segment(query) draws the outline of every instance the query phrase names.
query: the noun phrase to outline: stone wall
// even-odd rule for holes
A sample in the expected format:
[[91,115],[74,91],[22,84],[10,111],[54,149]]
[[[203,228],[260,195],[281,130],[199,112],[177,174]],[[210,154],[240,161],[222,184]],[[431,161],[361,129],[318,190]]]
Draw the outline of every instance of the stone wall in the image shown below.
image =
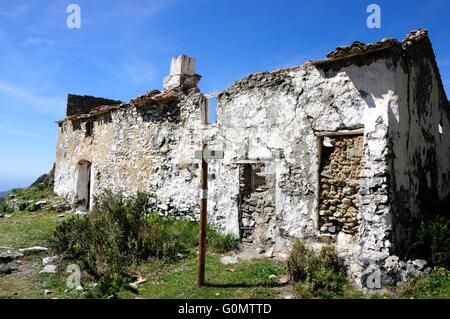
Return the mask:
[[[384,93],[389,91],[394,80],[395,69],[389,61],[380,60],[370,65],[358,66],[352,65],[336,71],[327,71],[308,65],[298,68],[280,70],[269,74],[263,73],[250,76],[236,83],[219,96],[217,126],[226,141],[219,146],[225,150],[226,158],[224,162],[255,161],[264,162],[267,169],[273,173],[275,178],[275,251],[285,251],[287,243],[294,238],[302,238],[306,240],[320,234],[319,210],[320,154],[323,148],[318,142],[319,137],[328,132],[351,131],[359,130],[363,136],[358,138],[363,165],[360,169],[362,179],[386,171],[387,167],[376,163],[376,154],[384,155],[389,146],[384,135],[378,133],[376,125],[377,120],[387,123],[387,106],[395,100],[395,95]],[[369,236],[364,242],[375,251],[381,251],[378,242],[371,241],[373,234],[365,233],[362,237]],[[353,224],[348,235],[360,236],[359,228]],[[376,228],[375,232],[390,237],[389,229]],[[366,189],[367,194],[372,196],[372,190]],[[342,229],[337,228],[335,233],[336,237]],[[364,187],[373,187],[368,184]]]
[[[196,213],[197,201],[198,169],[191,157],[189,162],[180,157],[178,148],[183,148],[183,144],[180,140],[184,136],[180,124],[182,120],[180,107],[183,103],[160,104],[131,103],[116,111],[94,116],[93,136],[85,136],[86,125],[91,119],[78,119],[64,122],[61,127],[58,142],[56,172],[55,191],[75,202],[77,197],[76,188],[79,177],[80,163],[91,162],[91,203],[96,195],[106,188],[129,195],[142,191],[151,192],[155,206],[162,214],[175,214],[180,217],[188,216],[193,219]],[[201,95],[195,93],[184,97],[194,100]],[[183,191],[179,194],[180,186]]]
[[345,137],[324,137],[323,142],[320,178],[320,206],[319,210],[320,220],[320,231],[334,235],[342,231],[348,234],[355,235],[358,231],[358,216],[360,204],[359,190],[363,151],[363,136],[347,136]]
[[260,163],[248,164],[241,165],[240,180],[240,200],[239,204],[240,222],[240,236],[243,242],[253,244],[261,248],[272,246],[275,242],[275,231],[276,227],[275,212],[275,176],[272,174],[264,174],[264,165]]

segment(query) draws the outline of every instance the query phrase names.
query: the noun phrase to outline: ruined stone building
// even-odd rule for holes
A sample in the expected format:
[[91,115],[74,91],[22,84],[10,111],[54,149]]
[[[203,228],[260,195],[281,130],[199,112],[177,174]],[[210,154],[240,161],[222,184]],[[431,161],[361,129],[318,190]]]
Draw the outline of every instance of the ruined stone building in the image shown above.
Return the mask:
[[[412,31],[402,42],[390,38],[366,45],[358,41],[330,52],[325,60],[311,61],[301,66],[248,75],[215,96],[203,95],[197,87],[201,75],[195,74],[195,60],[183,55],[172,59],[170,75],[164,79],[164,91],[154,90],[133,99],[129,103],[85,96],[68,95],[67,117],[59,122],[55,179],[55,191],[72,202],[75,209],[88,210],[93,204],[93,198],[105,188],[131,195],[139,191],[150,192],[155,207],[160,213],[178,218],[197,219],[199,212],[199,161],[193,157],[203,142],[211,149],[224,151],[224,160],[209,160],[208,222],[239,237],[245,245],[251,245],[258,252],[286,252],[286,246],[297,237],[314,245],[332,241],[348,259],[354,277],[361,282],[365,270],[375,265],[381,265],[392,255],[404,257],[413,239],[413,226],[450,194],[450,116],[449,107],[427,30]],[[208,122],[212,99],[216,99],[217,118],[214,123]]]

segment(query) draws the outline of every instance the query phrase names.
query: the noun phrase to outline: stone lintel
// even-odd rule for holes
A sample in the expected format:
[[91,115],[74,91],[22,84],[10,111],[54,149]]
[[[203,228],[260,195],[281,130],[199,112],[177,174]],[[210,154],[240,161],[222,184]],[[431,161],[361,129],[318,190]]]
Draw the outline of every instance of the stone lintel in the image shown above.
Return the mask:
[[348,130],[329,131],[325,131],[315,132],[316,137],[317,136],[333,136],[352,135],[356,135],[363,134],[364,132],[364,128],[358,128],[360,129]]

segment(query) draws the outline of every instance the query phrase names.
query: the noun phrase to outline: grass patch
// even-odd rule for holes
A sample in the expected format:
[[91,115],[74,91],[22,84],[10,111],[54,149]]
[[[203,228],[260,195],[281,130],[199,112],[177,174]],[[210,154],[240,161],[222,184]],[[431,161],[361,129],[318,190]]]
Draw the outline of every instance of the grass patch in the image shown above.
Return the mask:
[[37,185],[27,188],[19,189],[15,189],[11,191],[8,195],[8,199],[4,198],[0,198],[0,213],[13,213],[15,210],[22,211],[34,212],[39,210],[39,208],[36,204],[37,201],[45,199],[46,200],[56,197],[56,195],[51,188],[41,185]]
[[[155,213],[151,213],[147,219],[147,223],[151,226],[155,226],[160,227],[162,232],[169,234],[172,238],[176,238],[180,243],[183,251],[187,252],[194,248],[198,245],[199,237],[199,226],[198,222],[182,220],[176,220],[172,218],[162,217]],[[239,240],[232,235],[224,233],[215,229],[214,230],[209,224],[207,227],[207,246],[209,250],[213,252],[222,253],[238,249],[239,247]]]
[[139,270],[148,281],[139,286],[139,295],[124,290],[119,294],[119,298],[133,298],[137,296],[146,298],[201,299],[230,298],[276,298],[281,290],[269,275],[279,275],[285,272],[284,264],[273,260],[264,259],[242,262],[236,265],[226,266],[220,263],[220,257],[208,253],[206,257],[205,284],[202,288],[196,288],[197,264],[197,259],[192,255],[185,259],[170,263],[166,263],[159,261],[148,262],[140,266]]
[[[76,295],[64,291],[66,288],[64,279],[68,276],[64,272],[64,265],[60,265],[60,271],[55,274],[38,274],[42,267],[42,258],[48,256],[51,252],[45,252],[28,256],[24,256],[20,258],[20,264],[12,263],[19,269],[11,274],[4,276],[0,276],[0,299],[33,298],[76,297]],[[47,238],[54,232],[58,213],[54,212],[43,212],[39,214],[30,214],[26,212],[19,212],[8,218],[4,218],[0,219],[0,246],[5,246],[10,247],[14,250],[37,245],[42,246],[48,246]],[[44,295],[44,289],[52,289],[53,293],[48,295]]]
[[[289,258],[289,265],[270,259],[253,260],[233,265],[221,265],[219,253],[236,245],[235,239],[221,238],[226,236],[208,227],[208,252],[206,258],[205,287],[196,288],[197,263],[196,248],[198,241],[198,224],[194,222],[180,221],[164,218],[152,214],[143,216],[144,225],[158,228],[166,240],[177,239],[177,253],[182,253],[183,258],[163,258],[164,252],[159,255],[137,260],[127,265],[126,270],[138,271],[148,281],[140,285],[136,293],[121,286],[116,288],[116,295],[121,298],[279,298],[287,287],[279,287],[273,275],[277,276],[285,273],[289,270],[298,274],[294,283],[297,297],[304,298],[442,298],[450,299],[450,271],[437,267],[431,274],[413,278],[397,287],[393,287],[388,294],[365,296],[360,291],[353,287],[347,278],[340,277],[340,266],[336,267],[336,256],[330,248],[321,253],[314,253],[298,246]],[[99,279],[84,270],[81,277],[82,285],[85,289],[81,292],[68,289],[66,285],[67,274],[65,270],[69,263],[76,263],[82,266],[79,260],[59,260],[57,274],[38,274],[42,267],[42,258],[56,253],[47,252],[39,254],[21,257],[18,271],[6,276],[0,276],[0,298],[103,298],[107,296],[97,288],[93,288],[93,283],[99,283]],[[9,218],[0,218],[0,246],[9,246],[15,249],[37,245],[48,247],[48,239],[54,235],[57,225],[64,225],[69,218],[60,223],[56,212],[41,212],[37,214],[30,214],[26,212],[18,212]],[[105,258],[103,266],[104,272],[110,269]],[[53,292],[45,296],[44,289],[49,289]],[[77,236],[76,232],[67,237]],[[131,246],[137,244],[130,241]],[[214,243],[216,235],[218,240]]]
[[[207,230],[207,242],[208,248],[215,252],[222,253],[238,249],[239,247],[239,240],[231,234],[225,234],[221,232],[208,227]],[[198,233],[198,227],[199,227],[197,223],[195,223]],[[197,240],[198,242],[198,236],[196,233]]]
[[26,212],[17,212],[9,218],[4,218],[0,219],[0,246],[8,246],[16,248],[21,248],[36,245],[47,246],[47,240],[56,228],[55,220],[58,214],[54,212],[43,212],[39,214],[30,214]]

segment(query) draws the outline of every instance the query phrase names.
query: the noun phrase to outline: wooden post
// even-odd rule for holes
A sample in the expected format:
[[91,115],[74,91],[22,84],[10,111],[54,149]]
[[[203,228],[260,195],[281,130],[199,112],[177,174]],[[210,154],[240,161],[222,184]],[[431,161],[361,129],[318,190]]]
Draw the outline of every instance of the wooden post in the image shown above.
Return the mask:
[[206,144],[202,144],[201,174],[200,189],[200,221],[199,244],[198,269],[197,282],[197,286],[200,287],[204,286],[205,268],[206,239],[207,215],[207,196],[208,184],[207,186],[208,178],[208,165],[204,158],[203,153],[206,148]]
[[216,160],[220,159],[224,159],[224,152],[221,150],[206,150],[207,145],[203,142],[201,150],[196,150],[194,157],[197,159],[201,159],[201,169],[200,192],[200,221],[198,263],[197,286],[200,287],[204,286],[205,269],[206,239],[207,219],[207,207],[208,185],[208,165],[205,159],[212,159]]

